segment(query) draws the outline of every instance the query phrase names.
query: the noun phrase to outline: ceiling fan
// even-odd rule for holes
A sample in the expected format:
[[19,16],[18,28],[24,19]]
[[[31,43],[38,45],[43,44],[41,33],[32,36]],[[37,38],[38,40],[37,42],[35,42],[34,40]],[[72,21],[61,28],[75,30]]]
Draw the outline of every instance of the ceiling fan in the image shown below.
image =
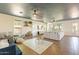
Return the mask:
[[43,19],[43,15],[41,11],[38,9],[33,9],[33,15],[32,13],[33,17],[35,17],[37,19]]

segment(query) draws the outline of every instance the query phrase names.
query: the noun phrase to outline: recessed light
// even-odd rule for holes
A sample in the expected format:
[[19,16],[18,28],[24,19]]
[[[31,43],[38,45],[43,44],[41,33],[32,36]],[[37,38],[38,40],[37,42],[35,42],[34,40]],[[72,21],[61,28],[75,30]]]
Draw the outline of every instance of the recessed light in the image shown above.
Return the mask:
[[23,12],[21,11],[18,13],[23,14]]

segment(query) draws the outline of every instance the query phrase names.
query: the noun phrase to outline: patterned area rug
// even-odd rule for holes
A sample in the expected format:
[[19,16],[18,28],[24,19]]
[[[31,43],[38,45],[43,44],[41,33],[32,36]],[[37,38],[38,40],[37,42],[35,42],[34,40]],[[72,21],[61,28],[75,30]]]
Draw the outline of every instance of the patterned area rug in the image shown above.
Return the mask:
[[23,44],[30,48],[34,51],[39,54],[42,54],[47,48],[53,44],[54,43],[49,41],[43,40],[39,40],[36,38],[32,38],[34,39],[25,40],[27,41],[23,42]]

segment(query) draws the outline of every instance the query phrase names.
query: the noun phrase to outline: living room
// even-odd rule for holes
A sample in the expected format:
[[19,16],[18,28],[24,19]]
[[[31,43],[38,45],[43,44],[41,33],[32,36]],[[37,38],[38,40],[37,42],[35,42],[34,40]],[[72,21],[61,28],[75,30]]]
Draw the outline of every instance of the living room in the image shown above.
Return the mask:
[[[79,53],[78,49],[79,47],[78,48],[79,42],[79,26],[78,28],[79,24],[78,9],[79,4],[61,4],[57,3],[53,4],[53,3],[48,4],[44,3],[43,4],[39,3],[34,4],[33,2],[32,4],[28,3],[24,4],[20,3],[12,3],[6,4],[8,3],[4,3],[0,4],[0,54],[17,55],[78,55]],[[8,53],[7,51],[8,49]]]

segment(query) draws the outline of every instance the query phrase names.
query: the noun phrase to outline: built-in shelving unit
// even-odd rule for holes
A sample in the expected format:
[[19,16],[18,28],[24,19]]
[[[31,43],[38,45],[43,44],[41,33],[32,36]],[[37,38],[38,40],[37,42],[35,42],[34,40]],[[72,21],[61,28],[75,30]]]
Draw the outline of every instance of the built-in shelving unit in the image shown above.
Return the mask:
[[22,21],[20,20],[15,20],[14,23],[14,35],[20,35],[22,30]]

